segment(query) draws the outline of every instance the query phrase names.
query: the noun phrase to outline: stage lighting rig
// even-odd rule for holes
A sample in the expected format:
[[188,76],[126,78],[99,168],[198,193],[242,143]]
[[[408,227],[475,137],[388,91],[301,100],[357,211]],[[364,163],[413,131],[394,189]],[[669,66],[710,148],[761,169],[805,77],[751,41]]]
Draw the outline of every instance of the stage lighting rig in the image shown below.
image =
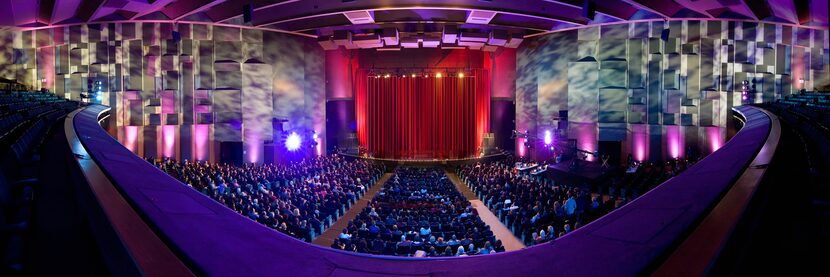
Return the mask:
[[298,150],[301,146],[301,137],[295,132],[291,132],[293,133],[289,134],[285,141],[285,143],[286,149],[290,151],[294,151]]

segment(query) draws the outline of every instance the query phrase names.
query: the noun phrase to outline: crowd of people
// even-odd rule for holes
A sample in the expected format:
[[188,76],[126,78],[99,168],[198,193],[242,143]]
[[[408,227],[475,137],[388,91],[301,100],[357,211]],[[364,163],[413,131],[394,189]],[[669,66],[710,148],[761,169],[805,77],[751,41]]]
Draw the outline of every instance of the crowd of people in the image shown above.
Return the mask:
[[355,217],[333,242],[332,248],[348,251],[380,255],[442,257],[479,255],[505,251],[501,241],[496,239],[489,227],[479,217],[477,212],[470,203],[456,188],[440,168],[401,167],[397,169],[365,209]]
[[316,234],[321,234],[337,217],[343,209],[356,201],[375,181],[384,171],[382,165],[362,160],[349,160],[337,155],[308,158],[300,162],[284,164],[245,164],[241,166],[219,163],[211,163],[187,161],[179,162],[168,159],[161,160],[149,159],[150,162],[187,185],[223,204],[233,210],[262,224],[299,239],[310,242]]
[[526,245],[534,245],[554,240],[596,219],[621,206],[670,177],[676,175],[691,164],[687,162],[681,162],[639,165],[633,172],[626,173],[623,169],[621,174],[611,178],[605,186],[600,185],[595,193],[589,186],[550,185],[533,176],[515,170],[513,157],[501,161],[466,165],[458,169],[458,174],[472,190],[478,192],[483,201],[505,224],[518,238],[522,238]]

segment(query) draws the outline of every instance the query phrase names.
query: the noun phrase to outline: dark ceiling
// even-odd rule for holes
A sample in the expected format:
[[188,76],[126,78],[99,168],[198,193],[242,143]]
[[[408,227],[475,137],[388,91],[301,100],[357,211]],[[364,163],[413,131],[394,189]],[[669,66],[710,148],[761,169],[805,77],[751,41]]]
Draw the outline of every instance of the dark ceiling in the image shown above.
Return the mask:
[[[252,26],[315,36],[332,34],[336,30],[349,30],[355,33],[370,32],[377,29],[396,28],[402,32],[440,32],[444,25],[454,25],[461,29],[478,29],[484,31],[498,29],[526,35],[587,25],[630,20],[657,19],[732,19],[786,23],[799,25],[828,27],[828,0],[590,0],[590,4],[595,7],[596,13],[591,19],[583,13],[584,0],[348,0],[0,0],[0,26],[35,27],[81,23],[131,20],[136,21],[157,21],[202,22]],[[253,5],[252,22],[243,22],[243,5]],[[346,15],[369,14],[368,21],[355,22]],[[474,11],[493,16],[478,21],[469,19]]]

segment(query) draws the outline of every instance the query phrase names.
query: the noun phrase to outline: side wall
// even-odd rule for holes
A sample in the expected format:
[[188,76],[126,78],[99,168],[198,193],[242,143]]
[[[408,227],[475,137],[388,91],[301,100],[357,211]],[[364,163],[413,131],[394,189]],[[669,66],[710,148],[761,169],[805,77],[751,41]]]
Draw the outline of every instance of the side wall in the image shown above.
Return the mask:
[[[140,156],[217,161],[219,141],[243,142],[244,162],[264,162],[266,154],[264,142],[273,140],[272,118],[287,119],[286,129],[307,133],[325,134],[325,54],[313,39],[266,31],[196,24],[140,23],[111,23],[82,25],[23,31],[7,31],[0,34],[0,77],[16,80],[37,89],[44,88],[77,101],[82,93],[87,94],[87,80],[104,81],[101,104],[113,106],[117,139]],[[325,150],[322,139],[319,147]]]
[[[556,128],[560,111],[568,110],[567,131],[562,132],[562,139],[576,139],[579,149],[595,151],[608,142],[619,142],[623,159],[630,153],[636,160],[658,160],[710,153],[724,144],[729,108],[744,103],[756,103],[775,100],[804,88],[810,89],[830,82],[830,66],[828,48],[828,31],[764,23],[720,21],[651,21],[595,26],[543,35],[526,40],[519,49],[517,56],[516,102],[516,129],[529,131],[531,137]],[[550,155],[549,148],[538,146],[526,150],[523,141],[516,141],[517,153],[542,158]],[[741,99],[741,82],[748,80],[755,91],[745,102]]]

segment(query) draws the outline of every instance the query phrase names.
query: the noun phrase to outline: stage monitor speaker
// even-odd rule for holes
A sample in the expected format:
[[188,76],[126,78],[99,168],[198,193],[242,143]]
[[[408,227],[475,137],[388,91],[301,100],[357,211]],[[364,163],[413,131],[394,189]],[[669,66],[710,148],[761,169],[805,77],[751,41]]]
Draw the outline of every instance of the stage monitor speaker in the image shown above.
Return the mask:
[[667,41],[669,37],[670,33],[670,29],[663,29],[661,33],[661,38],[663,41]]
[[595,7],[594,3],[590,0],[584,0],[582,8],[582,17],[586,18],[593,21],[595,16]]
[[245,4],[243,7],[243,22],[246,23],[250,23],[252,20],[253,8],[252,4]]

